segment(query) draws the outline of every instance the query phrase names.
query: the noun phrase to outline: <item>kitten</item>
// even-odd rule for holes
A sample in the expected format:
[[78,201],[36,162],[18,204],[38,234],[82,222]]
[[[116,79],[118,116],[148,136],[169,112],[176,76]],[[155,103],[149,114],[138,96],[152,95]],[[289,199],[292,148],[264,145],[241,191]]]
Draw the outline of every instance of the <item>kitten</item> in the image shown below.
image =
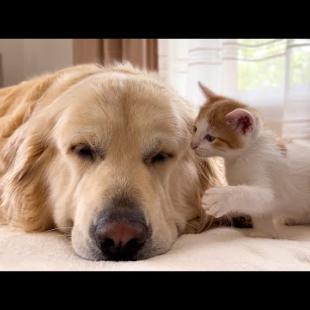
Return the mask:
[[209,214],[218,217],[231,213],[243,213],[251,216],[255,228],[266,236],[277,238],[280,225],[290,221],[299,224],[310,223],[310,146],[302,143],[293,143],[285,144],[276,138],[271,132],[264,128],[260,115],[252,108],[238,101],[218,95],[200,83],[207,100],[201,108],[195,123],[191,146],[198,156],[206,157],[219,156],[224,158],[226,175],[228,186],[210,188],[206,193],[203,200],[204,207]]

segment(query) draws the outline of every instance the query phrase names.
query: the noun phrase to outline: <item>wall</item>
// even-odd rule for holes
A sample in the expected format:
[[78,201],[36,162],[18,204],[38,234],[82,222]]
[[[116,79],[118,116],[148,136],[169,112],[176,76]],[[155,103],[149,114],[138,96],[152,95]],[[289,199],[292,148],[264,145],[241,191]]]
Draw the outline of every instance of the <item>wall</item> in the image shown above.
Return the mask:
[[52,71],[68,66],[72,65],[72,40],[66,39],[25,39],[24,42],[24,74],[25,78],[27,78],[46,72]]
[[24,60],[23,49],[24,39],[0,39],[0,52],[2,60],[2,79],[3,85],[0,86],[6,86],[11,85],[23,80],[24,76]]
[[64,67],[69,66],[73,64],[72,49],[72,39],[0,39],[0,52],[2,55],[2,74],[3,86],[13,85],[23,80],[37,75],[46,72],[52,71]]

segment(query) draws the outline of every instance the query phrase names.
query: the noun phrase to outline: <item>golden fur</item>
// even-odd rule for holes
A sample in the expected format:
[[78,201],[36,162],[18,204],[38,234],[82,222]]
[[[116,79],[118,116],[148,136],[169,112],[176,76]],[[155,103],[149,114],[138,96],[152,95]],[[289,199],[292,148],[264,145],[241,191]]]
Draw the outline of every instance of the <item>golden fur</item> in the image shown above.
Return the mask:
[[[135,196],[140,199],[144,214],[153,227],[154,250],[152,255],[167,251],[180,234],[199,232],[212,220],[206,218],[201,206],[201,197],[207,188],[220,182],[221,174],[216,163],[198,158],[189,146],[193,121],[193,113],[188,104],[169,89],[153,74],[138,70],[129,65],[119,65],[106,68],[93,64],[88,64],[64,69],[0,90],[0,217],[3,223],[22,228],[26,231],[44,230],[56,227],[64,231],[72,231],[72,241],[75,251],[81,256],[92,259],[92,243],[87,232],[91,221],[105,205],[106,201],[116,193],[125,192]],[[83,161],[72,152],[72,147],[80,143],[87,143],[105,151],[104,159],[91,163]],[[175,155],[166,163],[150,167],[143,163],[141,156],[154,148],[155,139],[158,143],[157,147]]]

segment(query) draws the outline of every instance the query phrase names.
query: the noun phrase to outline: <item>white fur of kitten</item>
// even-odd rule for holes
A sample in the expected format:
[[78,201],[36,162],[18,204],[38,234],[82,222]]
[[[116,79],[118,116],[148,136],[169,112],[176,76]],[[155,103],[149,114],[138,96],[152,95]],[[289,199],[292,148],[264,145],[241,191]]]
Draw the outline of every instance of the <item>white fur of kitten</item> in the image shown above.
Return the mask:
[[[298,224],[310,223],[310,145],[303,143],[290,143],[284,146],[279,144],[273,134],[264,128],[258,113],[246,106],[234,100],[217,95],[205,87],[200,85],[207,97],[207,102],[202,108],[195,123],[195,131],[192,141],[192,147],[198,155],[203,157],[220,156],[224,158],[228,186],[210,188],[206,193],[203,199],[203,204],[207,212],[215,217],[219,217],[229,213],[243,213],[251,216],[255,228],[266,236],[275,238],[284,237],[279,235],[279,226],[289,221]],[[221,115],[224,123],[220,123]]]

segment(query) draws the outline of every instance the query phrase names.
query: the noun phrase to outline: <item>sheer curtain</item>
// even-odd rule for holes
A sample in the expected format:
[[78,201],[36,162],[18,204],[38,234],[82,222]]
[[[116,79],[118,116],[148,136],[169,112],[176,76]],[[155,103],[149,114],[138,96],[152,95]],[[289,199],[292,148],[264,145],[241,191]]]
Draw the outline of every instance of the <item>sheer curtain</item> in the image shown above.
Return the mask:
[[158,66],[160,75],[183,96],[197,106],[203,104],[203,96],[196,82],[201,81],[216,92],[242,100],[253,106],[263,114],[266,125],[280,135],[286,138],[310,140],[310,39],[161,39],[158,43],[159,62]]

